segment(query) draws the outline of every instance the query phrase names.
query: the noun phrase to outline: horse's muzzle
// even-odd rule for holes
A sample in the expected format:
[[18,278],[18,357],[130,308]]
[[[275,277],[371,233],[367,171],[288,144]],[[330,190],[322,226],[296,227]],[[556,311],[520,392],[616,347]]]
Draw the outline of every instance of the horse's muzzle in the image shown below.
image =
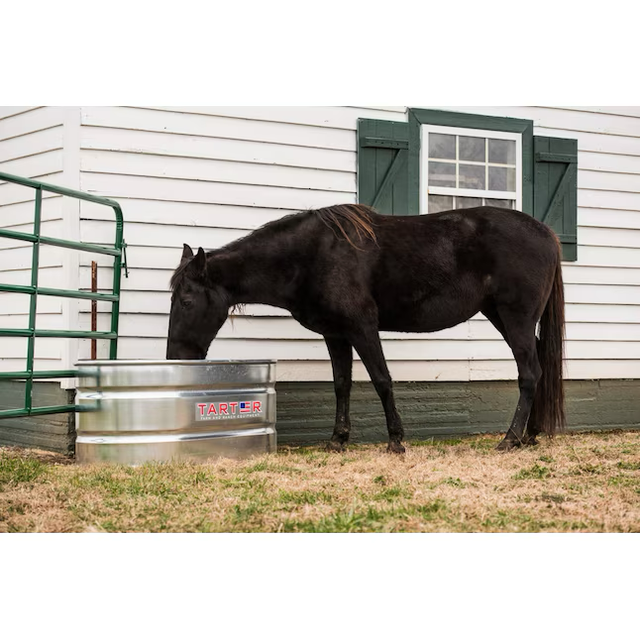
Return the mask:
[[201,347],[184,343],[170,341],[167,346],[166,359],[169,360],[197,360],[206,358],[206,350],[203,351]]

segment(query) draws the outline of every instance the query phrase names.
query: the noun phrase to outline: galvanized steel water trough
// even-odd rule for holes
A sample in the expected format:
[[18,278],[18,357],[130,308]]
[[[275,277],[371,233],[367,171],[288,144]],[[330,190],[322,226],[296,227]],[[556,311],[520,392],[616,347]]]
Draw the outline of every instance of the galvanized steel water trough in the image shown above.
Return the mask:
[[211,361],[207,360],[165,361],[85,361],[78,363],[79,379],[78,404],[88,410],[77,413],[76,457],[79,463],[108,462],[135,465],[150,461],[166,461],[178,459],[204,459],[212,457],[242,458],[276,450],[276,429],[275,361]]

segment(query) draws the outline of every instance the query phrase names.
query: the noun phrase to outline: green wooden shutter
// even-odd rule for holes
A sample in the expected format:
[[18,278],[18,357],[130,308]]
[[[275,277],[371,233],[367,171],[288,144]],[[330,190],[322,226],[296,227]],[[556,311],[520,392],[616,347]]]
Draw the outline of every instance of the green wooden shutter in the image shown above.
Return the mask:
[[577,140],[534,136],[534,217],[551,227],[559,235],[563,248],[563,259],[567,261],[577,261]]
[[408,123],[360,119],[358,123],[358,202],[374,207],[381,213],[389,215],[408,215]]

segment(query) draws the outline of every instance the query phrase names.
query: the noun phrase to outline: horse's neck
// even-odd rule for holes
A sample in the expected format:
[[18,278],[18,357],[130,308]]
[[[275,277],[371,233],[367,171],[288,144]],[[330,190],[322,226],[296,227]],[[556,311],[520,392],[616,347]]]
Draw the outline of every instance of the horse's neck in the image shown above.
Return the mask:
[[235,245],[231,250],[223,249],[209,257],[209,270],[213,282],[222,285],[230,295],[231,304],[264,304],[288,309],[295,286],[296,260],[285,260],[281,252],[263,247],[253,241]]

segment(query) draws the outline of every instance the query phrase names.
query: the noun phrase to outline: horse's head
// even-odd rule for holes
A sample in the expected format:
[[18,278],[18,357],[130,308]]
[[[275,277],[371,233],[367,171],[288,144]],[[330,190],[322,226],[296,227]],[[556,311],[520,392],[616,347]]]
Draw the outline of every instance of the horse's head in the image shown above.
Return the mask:
[[210,281],[207,268],[207,259],[204,251],[201,247],[195,257],[191,248],[185,243],[181,262],[171,279],[172,294],[166,359],[204,359],[211,343],[228,317],[229,304],[227,295],[223,288],[216,285]]

